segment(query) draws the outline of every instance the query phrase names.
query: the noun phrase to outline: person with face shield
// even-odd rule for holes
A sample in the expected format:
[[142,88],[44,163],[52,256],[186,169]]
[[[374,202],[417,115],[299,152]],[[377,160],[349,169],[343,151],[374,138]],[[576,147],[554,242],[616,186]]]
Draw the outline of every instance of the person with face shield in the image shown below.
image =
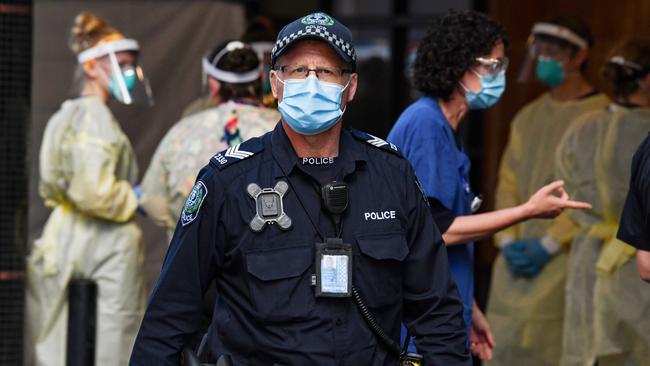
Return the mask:
[[95,282],[98,287],[95,360],[99,365],[125,365],[144,311],[143,245],[140,230],[133,220],[139,202],[133,186],[137,178],[136,161],[131,144],[106,104],[112,99],[122,103],[149,102],[151,94],[138,61],[138,42],[126,37],[89,12],[82,12],[76,17],[71,36],[70,45],[80,64],[81,88],[79,97],[66,101],[47,123],[40,151],[40,171],[39,193],[52,212],[39,239],[35,242],[28,261],[28,353],[32,359],[32,365],[66,365],[66,342],[68,322],[68,289],[72,280],[88,279]]
[[615,239],[629,181],[629,171],[636,148],[650,129],[650,41],[629,41],[614,49],[603,70],[603,75],[613,89],[614,101],[609,107],[583,115],[570,128],[558,148],[556,167],[559,177],[565,180],[567,192],[593,203],[594,209],[587,212],[569,212],[579,229],[570,249],[567,278],[563,350],[561,365],[591,366],[597,361],[599,365],[641,365],[650,359],[650,319],[643,314],[650,310],[650,292],[647,285],[640,280],[634,262],[635,248]]
[[[240,40],[247,44],[256,54],[263,72],[258,81],[261,85],[261,93],[262,105],[269,108],[277,108],[276,102],[271,92],[269,77],[270,67],[269,69],[271,51],[273,47],[277,30],[274,31],[273,23],[270,18],[263,16],[258,16],[250,21],[245,32]],[[208,82],[210,73],[208,69],[210,64],[214,65],[215,57],[224,44],[220,44],[204,58],[208,61],[202,60],[202,69],[203,73],[202,84],[202,94],[204,94],[192,102],[183,110],[181,118],[182,119],[191,115],[214,107],[220,103],[213,97],[216,92],[213,83]]]
[[434,22],[419,45],[413,73],[416,87],[424,95],[404,111],[390,132],[388,140],[401,148],[406,158],[411,162],[422,183],[436,223],[448,248],[450,268],[461,294],[464,306],[464,317],[470,338],[471,351],[482,360],[490,359],[495,342],[485,317],[473,300],[474,254],[473,241],[485,238],[506,227],[534,217],[554,217],[565,208],[589,208],[587,204],[571,201],[563,194],[561,181],[541,188],[527,202],[499,211],[472,215],[480,207],[480,198],[472,193],[469,183],[470,162],[457,128],[469,109],[486,109],[497,103],[505,88],[508,59],[505,55],[506,36],[501,25],[481,13],[452,11]]
[[[494,265],[488,308],[488,318],[499,344],[495,348],[494,365],[520,365],[524,360],[527,365],[558,365],[561,353],[564,304],[564,291],[567,268],[567,248],[576,234],[577,226],[566,212],[553,221],[530,220],[501,231],[494,238],[501,251]],[[554,153],[563,135],[578,116],[590,111],[603,109],[608,103],[608,97],[597,92],[584,78],[588,51],[593,42],[589,28],[577,18],[564,16],[533,25],[529,54],[538,80],[552,88],[523,108],[515,117],[511,125],[509,140],[501,163],[496,194],[496,208],[518,205],[538,187],[555,180],[555,166]],[[524,69],[533,70],[531,64]]]
[[228,354],[235,365],[395,365],[403,356],[398,342],[402,320],[411,330],[425,365],[471,365],[458,292],[449,272],[445,246],[431,216],[413,169],[395,145],[360,131],[343,128],[343,116],[357,89],[356,55],[349,29],[326,13],[313,13],[295,20],[280,31],[272,53],[271,87],[279,101],[280,121],[272,131],[229,148],[213,156],[201,172],[183,208],[157,284],[151,296],[129,365],[178,365],[181,351],[199,330],[202,297],[210,282],[216,281],[217,297],[213,320],[205,340],[209,361]]
[[251,47],[239,41],[227,41],[217,47],[203,59],[203,66],[210,89],[214,107],[191,115],[177,122],[159,144],[141,183],[142,194],[141,207],[154,222],[168,230],[171,238],[176,221],[186,199],[193,187],[198,173],[216,150],[222,150],[239,144],[247,139],[261,135],[273,129],[280,117],[276,110],[261,107],[261,86],[260,79],[262,72],[260,62]]

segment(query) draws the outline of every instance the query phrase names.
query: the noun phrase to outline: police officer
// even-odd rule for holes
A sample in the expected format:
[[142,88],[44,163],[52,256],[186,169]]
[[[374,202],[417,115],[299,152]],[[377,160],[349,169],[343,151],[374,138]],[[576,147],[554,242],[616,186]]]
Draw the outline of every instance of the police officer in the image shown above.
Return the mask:
[[341,117],[356,91],[355,54],[349,29],[325,13],[314,13],[298,19],[282,29],[272,52],[271,84],[283,118],[273,131],[216,154],[201,172],[183,210],[137,338],[130,365],[178,365],[181,349],[187,346],[199,328],[203,293],[211,281],[216,281],[218,294],[212,323],[206,339],[212,358],[228,354],[236,365],[396,365],[400,354],[395,349],[403,319],[427,365],[470,365],[460,298],[449,272],[447,254],[413,170],[392,144],[363,132],[343,129]]
[[633,159],[631,170],[631,177],[630,184],[621,218],[617,236],[618,239],[635,247],[636,249],[637,268],[640,276],[644,281],[650,282],[650,227],[649,223],[650,213],[650,198],[648,194],[650,186],[650,136],[648,136],[639,147]]

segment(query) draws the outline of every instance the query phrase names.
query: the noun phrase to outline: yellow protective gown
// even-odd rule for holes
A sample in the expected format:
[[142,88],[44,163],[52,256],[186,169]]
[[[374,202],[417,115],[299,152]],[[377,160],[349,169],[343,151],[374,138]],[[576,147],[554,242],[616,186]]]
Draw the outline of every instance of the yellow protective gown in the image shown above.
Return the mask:
[[558,151],[557,159],[558,175],[566,181],[566,190],[576,199],[584,199],[595,204],[591,213],[571,211],[570,215],[579,223],[580,233],[572,244],[566,295],[565,330],[562,365],[580,365],[591,366],[597,358],[600,365],[641,365],[650,363],[650,294],[646,283],[641,282],[632,257],[636,250],[619,241],[615,237],[629,182],[631,162],[636,149],[650,130],[650,109],[630,109],[613,105],[609,109],[583,116],[566,135]]
[[[566,250],[560,250],[535,278],[514,277],[508,269],[503,256],[499,255],[495,261],[487,314],[495,337],[496,343],[492,365],[549,365],[556,366],[559,362],[561,348],[564,306],[564,292],[567,255]],[[554,153],[562,137],[576,117],[588,111],[604,108],[609,103],[606,96],[598,94],[570,101],[558,102],[545,93],[522,109],[515,117],[511,127],[510,138],[501,164],[496,195],[496,207],[500,209],[522,204],[541,187],[555,180]],[[563,246],[573,239],[577,228],[568,215],[564,214],[554,220],[530,220],[514,226],[499,233],[496,238],[500,244],[513,240],[550,237]]]
[[143,245],[140,230],[132,220],[137,206],[137,199],[131,187],[137,177],[137,169],[132,147],[108,108],[99,98],[83,97],[65,102],[57,113],[49,120],[44,135],[40,153],[40,180],[39,191],[46,204],[53,209],[40,238],[35,242],[28,264],[28,352],[32,365],[65,366],[68,310],[67,296],[69,282],[74,279],[92,279],[98,284],[96,352],[96,365],[126,365],[145,308],[143,262]]
[[182,208],[201,168],[205,166],[213,155],[228,148],[228,144],[223,140],[226,124],[236,118],[240,136],[243,141],[261,135],[273,129],[281,117],[276,110],[228,102],[199,113],[193,114],[179,121],[166,135],[157,148],[141,183],[142,192],[141,205],[151,219],[160,226],[167,228],[171,237]]

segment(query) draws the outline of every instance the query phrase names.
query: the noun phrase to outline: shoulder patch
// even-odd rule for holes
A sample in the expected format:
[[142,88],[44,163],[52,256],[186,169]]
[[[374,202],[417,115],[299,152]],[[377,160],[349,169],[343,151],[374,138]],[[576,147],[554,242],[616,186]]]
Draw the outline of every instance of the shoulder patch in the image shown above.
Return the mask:
[[373,146],[381,149],[395,154],[401,157],[403,157],[402,153],[397,146],[392,143],[362,131],[351,129],[350,132],[354,138],[365,142]]
[[240,144],[229,147],[227,150],[220,152],[211,158],[210,162],[220,170],[222,170],[232,164],[248,158],[263,150],[264,148],[261,138],[253,138]]
[[203,182],[199,180],[195,185],[189,195],[183,207],[181,215],[181,220],[182,226],[186,226],[195,220],[198,216],[198,214],[203,202],[207,196],[208,192],[207,188]]

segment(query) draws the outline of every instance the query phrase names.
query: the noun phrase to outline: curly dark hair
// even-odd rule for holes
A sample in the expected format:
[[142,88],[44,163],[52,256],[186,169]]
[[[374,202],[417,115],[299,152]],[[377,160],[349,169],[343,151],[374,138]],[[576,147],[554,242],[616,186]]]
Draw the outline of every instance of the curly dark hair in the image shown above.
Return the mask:
[[[255,52],[250,47],[246,47],[228,52],[217,62],[216,66],[220,69],[237,73],[243,73],[254,70],[259,68],[260,62]],[[261,80],[257,80],[246,83],[236,84],[220,81],[221,87],[219,91],[219,95],[223,101],[234,99],[247,98],[260,98],[261,94]],[[216,57],[231,41],[227,41],[222,43],[212,50],[207,56],[208,60],[213,64]]]
[[448,101],[466,71],[476,64],[475,58],[489,54],[497,43],[501,42],[507,46],[507,39],[504,29],[500,24],[481,13],[473,11],[457,11],[451,10],[445,15],[434,20],[427,30],[426,34],[419,45],[413,68],[413,76],[415,87],[425,95]]

